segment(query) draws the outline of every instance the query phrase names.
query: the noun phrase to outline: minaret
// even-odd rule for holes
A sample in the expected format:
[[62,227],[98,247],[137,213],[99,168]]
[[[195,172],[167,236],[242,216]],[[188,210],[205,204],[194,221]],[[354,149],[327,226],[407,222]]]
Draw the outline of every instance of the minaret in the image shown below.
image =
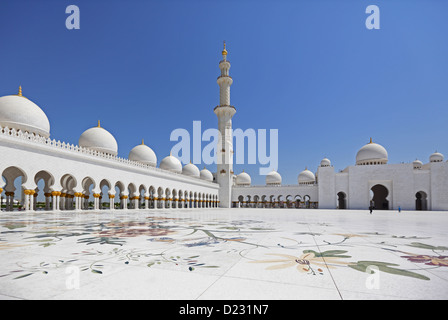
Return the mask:
[[214,111],[218,118],[218,128],[220,135],[218,139],[217,154],[217,181],[220,186],[219,195],[220,207],[228,208],[231,207],[231,199],[233,168],[233,145],[232,118],[236,111],[235,107],[230,105],[230,86],[232,85],[233,81],[229,74],[230,64],[227,60],[227,52],[225,42],[222,54],[223,60],[218,64],[222,74],[218,77],[217,82],[220,87],[220,103],[214,110]]

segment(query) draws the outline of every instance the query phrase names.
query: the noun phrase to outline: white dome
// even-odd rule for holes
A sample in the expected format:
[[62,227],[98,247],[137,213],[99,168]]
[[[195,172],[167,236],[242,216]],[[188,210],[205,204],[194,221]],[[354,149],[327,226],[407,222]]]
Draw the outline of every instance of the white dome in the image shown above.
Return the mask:
[[12,128],[26,132],[33,133],[48,138],[50,134],[50,126],[48,118],[42,110],[34,103],[21,95],[21,91],[19,91],[19,95],[11,95],[0,97],[0,126],[5,127]]
[[118,152],[118,147],[117,142],[112,134],[103,128],[98,124],[98,126],[89,129],[83,132],[80,137],[78,143],[80,147],[83,147],[97,151],[107,153],[115,156]]
[[200,177],[200,172],[197,166],[191,163],[189,163],[183,167],[182,172],[184,174],[188,176],[199,177]]
[[420,160],[416,159],[417,160],[413,161],[413,168],[416,169],[421,169],[421,168],[423,164]]
[[251,178],[248,174],[243,171],[243,172],[238,175],[237,174],[236,180],[236,184],[239,185],[250,185],[251,183]]
[[327,158],[325,158],[321,160],[320,166],[323,167],[327,167],[331,166],[331,161]]
[[382,164],[386,164],[388,160],[388,154],[385,148],[378,144],[372,142],[372,139],[371,142],[362,147],[358,152],[356,156],[356,165]]
[[157,163],[157,159],[156,155],[153,150],[142,142],[142,144],[136,146],[130,151],[128,159],[139,162],[153,167],[156,167]]
[[298,183],[301,184],[313,184],[315,181],[315,176],[310,170],[306,169],[304,171],[300,172],[300,173],[298,176]]
[[443,154],[436,152],[432,154],[431,154],[430,158],[430,162],[441,162],[445,159],[444,158]]
[[200,178],[204,180],[211,181],[213,181],[213,174],[207,169],[205,168],[200,171]]
[[180,173],[182,173],[182,165],[180,161],[175,157],[171,155],[169,155],[162,160],[160,164],[160,168],[166,170],[173,172]]
[[280,185],[282,181],[282,177],[281,176],[278,172],[274,171],[272,171],[266,175],[266,185]]

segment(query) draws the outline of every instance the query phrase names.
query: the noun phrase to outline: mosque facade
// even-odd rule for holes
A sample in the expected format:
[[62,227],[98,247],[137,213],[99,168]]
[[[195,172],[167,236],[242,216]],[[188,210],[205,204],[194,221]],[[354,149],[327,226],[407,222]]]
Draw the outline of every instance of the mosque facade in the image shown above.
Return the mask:
[[[176,157],[169,155],[162,159],[158,167],[156,153],[143,142],[130,150],[128,158],[118,157],[118,146],[114,136],[99,124],[83,132],[80,137],[77,146],[50,138],[50,124],[43,110],[23,95],[20,87],[18,94],[0,97],[0,170],[3,179],[0,183],[2,209],[8,211],[18,210],[33,211],[37,210],[64,211],[139,209],[236,208],[246,207],[263,208],[366,209],[370,207],[382,210],[448,210],[448,164],[441,153],[436,152],[430,155],[428,164],[417,160],[412,163],[388,164],[388,152],[383,146],[371,140],[356,153],[356,163],[337,173],[328,158],[323,159],[314,173],[307,169],[299,173],[296,185],[283,185],[281,176],[276,170],[266,175],[266,185],[253,186],[249,174],[244,171],[235,175],[232,164],[233,155],[232,118],[237,110],[230,102],[230,87],[233,81],[230,75],[230,63],[227,59],[225,44],[219,66],[221,73],[217,80],[220,90],[219,105],[214,108],[220,133],[217,150],[217,169],[214,174],[205,168],[201,170],[192,163],[183,165]],[[37,200],[39,195],[44,200],[39,206]]]

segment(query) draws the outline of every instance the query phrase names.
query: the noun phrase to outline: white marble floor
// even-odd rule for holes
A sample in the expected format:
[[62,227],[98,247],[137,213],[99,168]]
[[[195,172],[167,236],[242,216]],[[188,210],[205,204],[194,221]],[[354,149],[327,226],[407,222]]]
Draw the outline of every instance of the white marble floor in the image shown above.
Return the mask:
[[192,209],[172,210],[155,210],[85,212],[76,214],[72,212],[23,214],[0,212],[0,299],[210,299],[215,300],[270,299],[448,299],[448,212],[417,212],[375,211],[371,216],[368,211],[344,210],[250,209]]

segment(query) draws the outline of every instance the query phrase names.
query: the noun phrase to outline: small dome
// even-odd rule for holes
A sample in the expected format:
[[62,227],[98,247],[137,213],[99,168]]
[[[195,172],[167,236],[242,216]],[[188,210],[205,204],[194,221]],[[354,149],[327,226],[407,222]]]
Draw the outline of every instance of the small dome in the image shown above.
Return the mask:
[[182,174],[184,174],[188,176],[199,177],[200,177],[200,172],[197,166],[193,164],[191,162],[189,163],[183,167],[182,172]]
[[243,171],[243,172],[238,175],[237,174],[236,180],[236,184],[239,185],[250,185],[251,183],[251,178],[248,174]]
[[421,169],[421,168],[423,164],[420,160],[416,159],[417,160],[413,161],[413,168],[416,169]]
[[330,167],[331,165],[331,161],[327,158],[325,158],[321,160],[320,166],[323,167]]
[[180,173],[182,173],[182,165],[180,161],[175,157],[171,155],[169,155],[162,160],[160,164],[160,168],[166,170],[173,172]]
[[272,171],[266,175],[266,185],[281,185],[282,179],[281,175],[277,172],[276,171]]
[[213,174],[207,169],[205,168],[200,171],[200,178],[204,180],[211,181],[213,181]]
[[298,183],[301,184],[314,184],[315,180],[315,176],[310,170],[306,169],[300,173],[298,177]]
[[440,153],[436,151],[435,153],[431,154],[430,158],[430,162],[441,162],[445,159],[444,158],[443,154]]
[[356,156],[356,165],[360,165],[381,164],[387,164],[388,158],[388,154],[385,148],[379,144],[373,143],[371,138],[370,143],[369,143],[362,147],[358,152]]
[[89,129],[83,132],[80,137],[78,142],[79,146],[97,151],[102,152],[116,156],[118,152],[118,147],[117,142],[112,134],[100,126],[100,123],[98,123],[98,126]]
[[136,146],[130,151],[129,156],[129,160],[135,161],[154,167],[156,167],[157,163],[157,159],[156,155],[152,149],[144,144],[142,140],[142,144]]
[[18,95],[11,95],[0,97],[0,126],[5,127],[12,128],[42,136],[46,138],[50,137],[50,126],[49,121],[45,113],[34,103],[22,95],[20,87]]

